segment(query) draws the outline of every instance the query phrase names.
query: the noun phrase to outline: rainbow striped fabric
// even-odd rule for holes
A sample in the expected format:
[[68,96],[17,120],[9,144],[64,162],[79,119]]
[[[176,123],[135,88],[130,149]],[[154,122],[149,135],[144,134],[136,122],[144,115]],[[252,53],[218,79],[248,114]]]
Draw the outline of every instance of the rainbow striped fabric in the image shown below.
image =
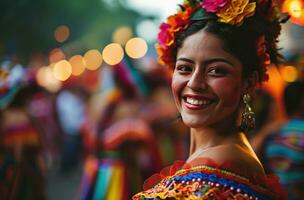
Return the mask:
[[304,199],[304,190],[303,192],[304,184],[304,119],[292,119],[281,128],[278,133],[273,135],[266,140],[264,154],[265,166],[272,172],[279,176],[281,182],[286,189],[289,195],[289,199]]
[[86,162],[84,166],[84,173],[82,179],[80,191],[80,195],[79,199],[84,200],[101,200],[99,199],[108,200],[113,200],[111,199],[120,200],[127,200],[129,195],[128,190],[126,175],[126,169],[124,165],[120,160],[114,159],[98,159],[92,156],[87,158]]

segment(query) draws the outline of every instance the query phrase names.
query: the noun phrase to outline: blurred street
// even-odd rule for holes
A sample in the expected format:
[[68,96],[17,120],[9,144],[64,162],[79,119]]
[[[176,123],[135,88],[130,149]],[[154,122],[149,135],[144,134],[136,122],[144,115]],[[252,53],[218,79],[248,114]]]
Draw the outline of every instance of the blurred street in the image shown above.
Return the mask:
[[[160,25],[168,15],[176,11],[181,0],[155,0],[151,1],[137,0],[38,0],[19,0],[15,1],[1,0],[0,37],[0,200],[95,200],[99,199],[112,200],[125,200],[141,190],[145,180],[165,167],[188,157],[189,130],[183,123],[175,106],[171,91],[171,81],[172,69],[160,65],[155,47]],[[257,151],[261,151],[270,132],[276,132],[280,123],[288,119],[283,101],[285,88],[290,84],[299,81],[304,81],[304,0],[278,0],[280,14],[288,12],[291,18],[283,27],[279,45],[286,62],[277,66],[272,65],[268,66],[269,81],[257,88],[257,96],[252,103],[257,119],[257,128],[248,135]]]

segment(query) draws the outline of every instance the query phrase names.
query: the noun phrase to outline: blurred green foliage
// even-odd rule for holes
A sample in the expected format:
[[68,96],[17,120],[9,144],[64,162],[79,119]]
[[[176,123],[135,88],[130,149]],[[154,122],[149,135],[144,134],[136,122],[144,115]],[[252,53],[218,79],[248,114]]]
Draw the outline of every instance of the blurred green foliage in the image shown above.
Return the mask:
[[[52,48],[61,47],[68,54],[81,54],[85,51],[92,48],[96,48],[100,50],[107,44],[111,42],[112,34],[115,29],[121,25],[127,25],[134,27],[136,22],[140,17],[139,13],[129,10],[123,6],[124,0],[113,0],[109,1],[101,0],[10,0],[0,0],[0,7],[1,14],[0,21],[0,59],[6,56],[12,56],[17,57],[19,62],[26,64],[32,56],[37,53],[41,53],[47,55]],[[58,25],[67,25],[70,29],[70,37],[62,44],[57,42],[54,38],[54,31]]]

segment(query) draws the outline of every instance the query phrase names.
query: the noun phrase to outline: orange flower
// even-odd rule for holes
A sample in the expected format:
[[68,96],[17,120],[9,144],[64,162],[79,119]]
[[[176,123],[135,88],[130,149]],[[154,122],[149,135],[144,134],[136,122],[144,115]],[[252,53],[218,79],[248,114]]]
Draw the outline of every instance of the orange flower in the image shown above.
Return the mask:
[[227,23],[233,25],[239,26],[242,25],[244,18],[254,15],[256,6],[256,2],[254,2],[250,3],[249,0],[231,0],[231,2],[217,12],[216,14],[218,17],[220,22]]
[[156,47],[157,52],[159,56],[158,60],[160,64],[165,65],[165,64],[170,65],[174,65],[174,59],[172,56],[172,50],[174,46],[175,38],[176,34],[180,31],[185,29],[189,25],[190,19],[191,16],[194,10],[191,6],[185,3],[183,6],[185,8],[179,11],[175,15],[169,16],[166,23],[162,23],[160,27],[160,31],[158,35],[158,44]]

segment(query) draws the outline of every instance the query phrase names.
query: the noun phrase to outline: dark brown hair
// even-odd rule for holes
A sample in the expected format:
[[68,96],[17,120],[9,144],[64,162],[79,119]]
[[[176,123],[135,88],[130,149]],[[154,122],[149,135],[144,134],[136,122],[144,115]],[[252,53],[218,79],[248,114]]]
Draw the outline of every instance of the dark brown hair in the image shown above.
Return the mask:
[[266,55],[258,55],[257,42],[261,37],[265,37],[266,53],[269,55],[271,63],[278,64],[282,60],[282,56],[278,53],[277,41],[281,28],[280,22],[277,19],[273,20],[265,20],[270,16],[265,16],[268,10],[274,9],[273,7],[269,8],[269,4],[267,8],[258,8],[256,14],[252,17],[248,18],[241,26],[235,26],[224,23],[218,22],[217,19],[212,18],[208,19],[192,21],[186,30],[178,32],[176,36],[175,47],[173,50],[173,55],[176,59],[177,51],[182,45],[185,38],[203,29],[219,37],[223,41],[225,50],[239,59],[243,66],[243,76],[246,78],[256,71],[259,75],[259,82],[261,82],[265,79],[266,73],[265,65],[261,61],[261,57]]

